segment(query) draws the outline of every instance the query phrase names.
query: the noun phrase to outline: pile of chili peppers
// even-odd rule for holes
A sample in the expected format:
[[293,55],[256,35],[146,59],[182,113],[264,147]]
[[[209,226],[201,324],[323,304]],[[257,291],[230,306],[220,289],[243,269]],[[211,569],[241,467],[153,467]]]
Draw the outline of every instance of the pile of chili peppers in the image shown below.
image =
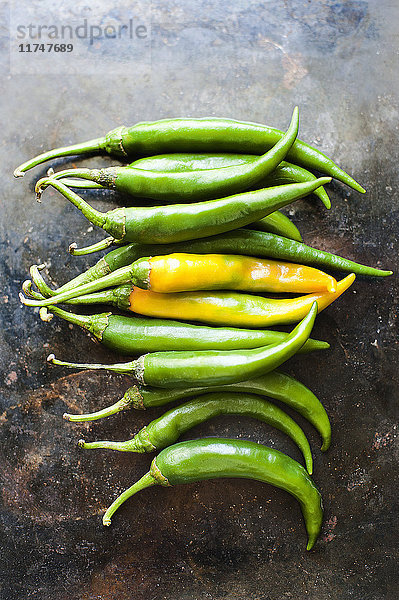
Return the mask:
[[[93,421],[126,410],[152,407],[185,400],[140,430],[131,440],[119,441],[78,442],[82,448],[108,448],[126,452],[160,452],[152,462],[149,472],[119,496],[107,510],[102,523],[109,525],[113,514],[125,500],[145,487],[157,484],[168,486],[213,478],[232,477],[257,479],[286,490],[300,502],[308,535],[307,549],[313,548],[322,524],[322,498],[312,479],[312,455],[308,440],[297,423],[268,398],[283,402],[306,418],[320,432],[323,452],[330,446],[331,428],[327,413],[315,395],[300,382],[276,369],[297,352],[311,352],[328,348],[328,343],[310,338],[316,315],[340,296],[354,281],[355,275],[384,276],[392,274],[305,245],[297,228],[279,209],[312,193],[328,208],[332,205],[323,186],[333,177],[362,193],[366,190],[322,153],[298,139],[299,114],[296,107],[286,133],[260,124],[223,119],[177,119],[140,123],[129,128],[119,127],[102,138],[45,153],[21,165],[14,173],[16,177],[47,160],[78,154],[106,153],[126,161],[141,154],[145,156],[128,165],[101,169],[71,169],[53,172],[36,183],[37,199],[51,185],[80,210],[88,220],[110,234],[103,241],[81,249],[72,243],[70,253],[81,255],[116,246],[89,269],[56,290],[49,287],[40,273],[42,266],[31,266],[31,279],[24,282],[21,300],[25,305],[39,307],[42,321],[50,321],[54,314],[85,329],[114,352],[140,356],[130,362],[107,365],[66,363],[50,355],[47,359],[54,364],[81,369],[102,369],[132,375],[137,382],[113,405],[91,414],[63,415],[67,421]],[[306,468],[279,451],[248,441],[212,438],[175,443],[182,434],[198,424],[221,414],[245,415],[266,422],[288,435],[301,450]],[[136,205],[100,213],[72,189],[113,189],[133,197]],[[78,314],[59,308],[60,303],[71,305],[110,304],[124,313]],[[296,323],[290,334],[264,328]],[[339,281],[319,268],[349,273]],[[153,199],[156,205],[139,205],[142,197]],[[310,170],[321,172],[324,176],[317,179]]]

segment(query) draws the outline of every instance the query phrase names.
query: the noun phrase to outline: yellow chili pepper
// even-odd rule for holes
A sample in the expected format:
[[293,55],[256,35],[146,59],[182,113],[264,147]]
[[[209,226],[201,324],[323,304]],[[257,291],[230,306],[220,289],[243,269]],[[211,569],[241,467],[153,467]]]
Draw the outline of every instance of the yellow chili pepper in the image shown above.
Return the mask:
[[325,291],[334,292],[336,288],[336,280],[331,276],[315,268],[291,263],[245,256],[220,254],[202,254],[175,253],[162,256],[150,257],[149,282],[148,289],[161,293],[202,290],[223,289],[239,290],[255,292],[292,293],[301,293]]
[[318,303],[318,313],[325,308],[340,296],[355,281],[355,274],[350,274],[337,283],[337,288],[335,292],[314,293],[294,298],[284,299],[272,299],[256,296],[231,292],[186,292],[165,294],[134,288],[129,297],[130,310],[136,313],[149,316],[204,322],[217,325],[226,325],[234,327],[266,327],[281,324],[298,322],[307,314],[314,301]]

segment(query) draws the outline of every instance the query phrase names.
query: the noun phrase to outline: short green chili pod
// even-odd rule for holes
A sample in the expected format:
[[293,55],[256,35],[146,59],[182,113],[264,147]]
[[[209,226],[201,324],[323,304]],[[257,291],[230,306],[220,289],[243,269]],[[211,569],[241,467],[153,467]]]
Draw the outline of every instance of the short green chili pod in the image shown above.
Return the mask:
[[307,315],[282,342],[259,348],[246,350],[220,351],[155,352],[144,355],[135,361],[111,365],[95,365],[63,362],[56,359],[54,355],[50,354],[47,361],[70,368],[93,369],[104,369],[114,372],[133,375],[141,384],[165,388],[212,385],[216,386],[237,382],[256,377],[274,370],[295,354],[305,343],[309,337],[317,314],[317,303],[315,302]]
[[130,387],[126,392],[123,397],[111,406],[93,413],[75,415],[66,413],[63,416],[65,420],[77,422],[93,421],[113,415],[122,411],[134,409],[142,410],[155,407],[163,406],[170,403],[215,391],[219,392],[255,394],[277,400],[295,410],[311,423],[319,433],[322,439],[321,451],[325,451],[329,448],[331,441],[331,427],[328,416],[321,402],[311,390],[291,376],[278,371],[272,371],[260,377],[249,380],[222,386],[191,387],[170,389],[157,388],[139,385]]
[[[172,171],[158,171],[127,167],[112,167],[101,169],[74,169],[62,171],[50,176],[54,179],[76,177],[90,180],[103,186],[129,195],[152,198],[158,200],[172,200],[192,201],[215,198],[234,194],[255,185],[263,178],[270,174],[282,161],[296,139],[299,125],[299,112],[297,106],[293,112],[291,123],[285,135],[268,151],[250,162],[246,162],[221,169],[209,169]],[[41,187],[40,180],[35,188],[39,191]]]
[[123,442],[105,441],[91,442],[79,441],[79,446],[85,449],[111,449],[123,452],[136,452],[140,453],[158,451],[176,442],[182,434],[199,424],[220,415],[237,415],[249,417],[262,421],[281,431],[291,438],[301,451],[304,457],[307,470],[311,475],[313,467],[312,455],[308,441],[303,431],[296,422],[281,409],[274,404],[254,394],[226,393],[218,393],[206,394],[173,408],[141,429],[132,439]]
[[107,526],[111,525],[111,517],[123,502],[139,491],[155,484],[170,486],[217,478],[237,478],[253,479],[273,485],[287,491],[299,501],[303,515],[308,536],[307,550],[311,549],[316,541],[320,531],[323,517],[322,501],[320,493],[306,471],[298,462],[278,451],[249,441],[212,438],[178,443],[163,450],[153,461],[149,472],[117,498],[104,514],[103,524]]
[[331,178],[320,178],[310,182],[283,185],[234,195],[223,198],[190,204],[178,204],[157,206],[120,208],[103,213],[93,208],[80,196],[56,179],[47,178],[41,181],[40,190],[50,185],[59,191],[86,216],[91,223],[102,228],[118,241],[146,243],[158,243],[163,244],[207,237],[245,226],[266,216],[298,199],[310,194],[319,187],[330,182]]

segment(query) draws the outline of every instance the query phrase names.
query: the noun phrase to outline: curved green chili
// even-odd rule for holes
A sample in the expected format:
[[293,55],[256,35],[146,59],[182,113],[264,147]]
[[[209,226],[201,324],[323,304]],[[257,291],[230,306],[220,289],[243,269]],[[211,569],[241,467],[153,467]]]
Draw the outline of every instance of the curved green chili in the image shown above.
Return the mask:
[[[282,131],[260,124],[229,119],[207,118],[198,119],[169,119],[152,122],[142,122],[130,127],[118,127],[101,138],[93,139],[88,142],[46,152],[20,165],[14,172],[14,176],[18,177],[31,168],[44,162],[55,158],[77,154],[106,152],[112,155],[123,159],[140,154],[152,154],[184,152],[236,152],[254,154],[260,154],[277,143],[285,135]],[[323,153],[300,140],[296,140],[287,156],[288,160],[312,170],[319,171],[339,180],[362,193],[366,192],[356,181],[341,169]]]
[[305,343],[310,335],[317,312],[317,303],[314,302],[308,314],[282,342],[259,348],[246,350],[225,351],[157,352],[146,354],[133,362],[110,365],[97,365],[68,363],[57,360],[53,354],[48,357],[48,362],[72,368],[93,369],[103,369],[124,374],[131,374],[142,384],[160,387],[179,387],[229,384],[259,376],[275,369],[295,354]]
[[320,532],[323,514],[321,495],[306,471],[298,462],[278,451],[253,442],[213,438],[204,439],[178,443],[163,450],[152,462],[150,471],[137,482],[120,495],[107,510],[103,518],[103,524],[107,526],[111,525],[111,517],[123,502],[142,489],[157,484],[169,486],[216,478],[236,477],[258,480],[279,487],[294,496],[300,503],[308,535],[307,551],[312,548]]
[[75,414],[64,413],[63,418],[68,421],[79,422],[93,421],[113,415],[123,411],[135,409],[140,410],[161,406],[177,401],[212,392],[247,393],[273,398],[285,404],[299,413],[312,424],[319,433],[322,439],[321,451],[325,451],[329,448],[331,441],[331,427],[328,416],[322,404],[312,391],[291,376],[277,371],[272,371],[262,376],[249,380],[227,385],[215,387],[210,386],[204,387],[190,387],[175,389],[167,389],[136,385],[129,388],[121,399],[112,405],[97,412],[85,414]]
[[[268,216],[246,226],[246,228],[267,232],[298,241],[302,241],[302,237],[298,229],[292,221],[284,214],[279,211],[275,211]],[[111,237],[107,237],[88,246],[79,248],[75,242],[69,244],[68,252],[74,256],[81,256],[108,249],[111,245],[117,245],[116,251],[127,245],[123,241],[121,242]],[[138,248],[141,245],[137,244]],[[142,257],[138,255],[137,258]],[[120,266],[124,266],[122,263]]]
[[51,185],[58,190],[87,217],[90,222],[102,228],[119,241],[135,241],[143,243],[169,243],[206,237],[242,227],[260,219],[290,203],[311,193],[320,186],[330,182],[330,178],[320,178],[312,182],[285,185],[248,192],[224,198],[191,204],[181,204],[145,207],[132,207],[116,209],[103,213],[93,208],[82,198],[58,180],[46,178],[46,186]]
[[[131,168],[167,173],[174,172],[182,172],[223,168],[228,167],[254,163],[258,157],[253,155],[225,154],[171,154],[139,159],[127,166]],[[283,160],[270,174],[263,178],[256,184],[256,188],[269,187],[289,183],[295,183],[313,180],[317,178],[306,169]],[[77,173],[73,170],[68,170],[68,178],[64,182],[62,172],[50,175],[56,178],[61,178],[61,181],[70,187],[81,189],[104,189],[104,185],[85,179],[72,179]],[[328,209],[332,206],[325,189],[321,187],[314,192]]]
[[79,440],[79,446],[85,449],[111,449],[124,452],[136,452],[140,453],[157,451],[175,443],[182,434],[199,424],[217,416],[230,414],[251,417],[269,424],[289,436],[300,449],[304,457],[307,470],[312,475],[313,462],[309,443],[303,431],[296,422],[281,409],[274,404],[258,396],[251,394],[244,394],[210,393],[191,400],[170,410],[141,429],[133,438],[123,442],[105,441],[89,442]]
[[[296,226],[286,215],[279,211],[275,211],[267,216],[244,227],[260,231],[269,232],[284,237],[302,242],[302,237],[300,232]],[[78,247],[76,242],[71,243],[68,248],[68,252],[74,256],[82,256],[94,253],[102,250],[106,250],[115,244],[118,247],[113,250],[118,250],[126,246],[125,242],[117,240],[111,237],[107,237],[85,247]]]

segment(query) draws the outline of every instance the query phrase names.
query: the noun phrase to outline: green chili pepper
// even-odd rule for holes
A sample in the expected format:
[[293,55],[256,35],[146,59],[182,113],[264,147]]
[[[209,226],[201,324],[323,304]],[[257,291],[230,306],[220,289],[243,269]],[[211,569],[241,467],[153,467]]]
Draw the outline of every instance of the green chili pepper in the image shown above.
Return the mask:
[[303,431],[292,418],[271,402],[252,394],[242,394],[210,393],[194,399],[170,410],[144,427],[132,439],[122,442],[102,441],[86,443],[83,439],[79,441],[79,446],[85,449],[111,449],[124,452],[136,452],[140,453],[157,451],[175,443],[181,435],[193,427],[216,416],[230,414],[251,417],[262,421],[278,429],[290,437],[300,449],[304,457],[307,470],[312,475],[313,464],[311,450],[307,439]]
[[76,422],[82,422],[98,420],[126,410],[136,409],[141,410],[156,407],[163,406],[172,402],[185,399],[215,391],[233,393],[248,393],[273,398],[285,404],[299,413],[312,424],[319,433],[322,439],[321,451],[325,451],[329,448],[331,441],[331,428],[328,416],[322,404],[312,391],[291,376],[277,371],[272,371],[258,378],[227,385],[215,387],[210,386],[204,387],[190,387],[174,389],[153,388],[139,385],[130,387],[126,392],[123,397],[111,406],[93,413],[75,415],[67,413],[63,415],[65,420]]
[[74,192],[58,181],[47,178],[46,182],[58,190],[87,217],[90,222],[102,228],[119,241],[135,241],[143,243],[167,243],[207,237],[247,225],[309,194],[320,186],[330,182],[330,178],[320,178],[312,182],[285,185],[248,192],[220,199],[191,204],[182,204],[148,207],[132,207],[115,209],[104,213],[96,210]]
[[[288,217],[279,211],[275,211],[268,216],[246,226],[245,228],[268,232],[284,237],[298,241],[302,241],[302,237],[298,229]],[[125,242],[120,242],[111,236],[85,247],[79,248],[75,242],[69,245],[68,252],[74,256],[81,256],[108,249],[110,246],[115,245],[120,246],[114,250],[117,251],[122,247],[126,246]],[[140,247],[140,243],[135,245]],[[136,257],[141,258],[141,255]],[[132,260],[127,262],[134,262]],[[124,266],[122,263],[120,266]]]
[[291,239],[298,241],[302,241],[302,237],[300,232],[294,223],[284,214],[279,211],[275,211],[267,216],[246,226],[247,228],[262,231],[268,232]]
[[[124,159],[139,154],[153,154],[183,152],[237,152],[253,154],[263,153],[265,148],[274,146],[284,135],[282,131],[260,124],[236,121],[231,119],[205,118],[201,119],[171,119],[139,123],[129,128],[121,126],[111,131],[104,137],[67,147],[55,149],[40,155],[20,165],[14,172],[14,176],[18,177],[31,168],[48,160],[65,156],[105,152]],[[292,162],[336,178],[359,192],[365,191],[357,182],[320,151],[297,139],[286,157]]]
[[120,495],[107,510],[103,518],[103,524],[107,526],[111,525],[111,517],[123,502],[142,489],[157,484],[169,486],[216,478],[234,477],[259,480],[283,489],[295,497],[300,503],[308,535],[307,551],[312,548],[320,532],[323,514],[320,493],[306,471],[298,462],[278,451],[253,442],[213,438],[178,443],[163,450],[152,462],[150,471],[137,482]]
[[[112,167],[101,169],[79,169],[65,170],[50,176],[51,179],[63,179],[69,177],[76,177],[89,180],[99,184],[104,187],[135,196],[153,198],[159,200],[179,199],[185,201],[200,200],[220,197],[237,193],[256,184],[264,177],[270,174],[281,162],[294,142],[298,133],[299,119],[298,107],[295,107],[290,125],[286,133],[277,144],[260,157],[251,162],[235,165],[221,169],[210,169],[190,171],[169,172],[149,171],[144,169],[127,167]],[[36,190],[40,198],[41,181],[36,184]],[[44,178],[42,182],[47,186],[49,178]]]
[[[130,164],[127,168],[166,173],[185,172],[223,168],[248,164],[252,164],[259,158],[253,155],[221,154],[171,154],[140,159]],[[287,183],[294,183],[315,180],[315,176],[305,169],[291,163],[283,161],[267,176],[262,178],[256,185],[257,188],[270,187]],[[48,174],[58,179],[70,187],[81,189],[104,189],[104,185],[85,179],[71,179],[76,176],[76,170],[68,170],[68,177],[64,181],[62,173],[55,173],[50,170]],[[319,188],[314,192],[328,209],[332,206],[324,188]]]
[[93,365],[61,362],[52,355],[48,356],[48,361],[63,366],[86,369],[104,369],[124,374],[131,374],[141,383],[152,386],[169,388],[176,387],[180,388],[189,386],[220,385],[241,381],[259,376],[275,369],[298,351],[309,338],[317,312],[317,303],[314,302],[308,314],[282,342],[259,348],[246,350],[219,351],[156,352],[143,355],[135,361],[111,365]]
[[[257,348],[281,342],[288,338],[288,333],[275,331],[226,328],[194,325],[171,320],[153,319],[147,319],[130,316],[114,315],[108,312],[92,315],[84,315],[68,312],[54,306],[50,306],[51,312],[62,318],[87,330],[107,347],[119,353],[131,355],[160,351],[177,350],[227,350]],[[304,345],[299,352],[309,352],[329,348],[329,343],[322,341],[309,339]],[[41,311],[41,318],[45,321],[51,320],[51,316],[44,307]]]

